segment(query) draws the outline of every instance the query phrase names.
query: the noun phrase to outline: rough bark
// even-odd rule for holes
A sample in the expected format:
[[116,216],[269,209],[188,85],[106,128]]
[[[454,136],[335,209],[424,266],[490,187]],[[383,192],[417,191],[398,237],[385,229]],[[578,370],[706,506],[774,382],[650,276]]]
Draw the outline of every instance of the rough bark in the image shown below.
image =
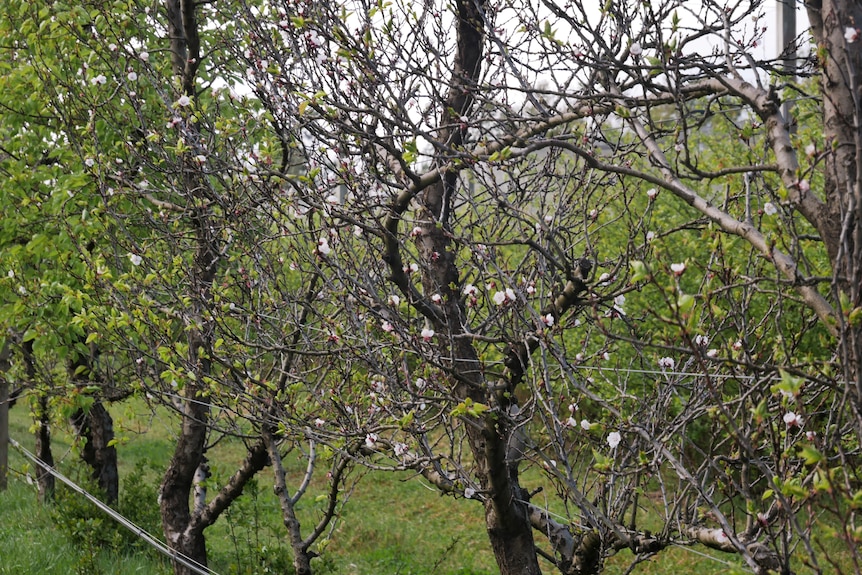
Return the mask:
[[276,441],[268,431],[264,431],[264,439],[270,459],[272,463],[275,482],[274,490],[282,510],[283,522],[288,533],[288,537],[294,556],[294,568],[297,575],[311,575],[312,571],[310,563],[312,557],[301,535],[300,523],[295,513],[295,505],[289,494],[285,479],[286,475]]
[[[507,450],[512,431],[502,419],[488,417],[470,422],[466,427],[468,439],[480,487],[489,495],[484,499],[486,528],[500,572],[504,575],[514,574],[527,575],[540,573],[535,544],[526,506],[527,494],[519,484],[517,463],[509,460]],[[439,181],[428,187],[420,197],[423,208],[418,216],[422,224],[422,233],[417,239],[417,246],[426,264],[423,281],[427,293],[437,293],[444,297],[440,305],[418,300],[410,290],[404,292],[441,334],[460,334],[467,325],[463,303],[460,299],[459,276],[449,234],[449,216],[458,181],[458,170],[450,169],[443,173]],[[468,116],[474,104],[484,50],[483,12],[486,3],[463,0],[456,2],[457,44],[445,109],[440,118],[440,143],[454,156],[463,144],[466,131],[461,118]],[[490,396],[476,350],[467,338],[457,338],[447,342],[447,352],[452,358],[453,395],[460,400],[470,399],[481,404],[497,404],[496,398]],[[440,159],[441,167],[449,162]]]
[[840,325],[840,352],[844,366],[845,376],[853,391],[858,426],[862,431],[862,321],[850,321],[850,314],[862,307],[862,105],[859,98],[860,79],[858,75],[862,67],[862,42],[846,37],[847,30],[858,30],[862,22],[862,5],[848,0],[806,0],[806,6],[820,66],[820,82],[823,95],[823,133],[827,148],[824,158],[825,194],[826,206],[820,218],[812,222],[821,234],[833,266],[833,289],[843,295],[846,302]]
[[[212,350],[213,329],[212,320],[204,320],[204,312],[211,298],[211,288],[217,265],[217,248],[210,220],[211,215],[207,207],[190,206],[190,223],[196,238],[197,250],[189,278],[191,302],[188,312],[190,327],[188,331],[189,366],[195,377],[185,386],[181,429],[171,461],[165,473],[161,486],[161,513],[164,532],[170,547],[203,566],[208,562],[202,524],[192,529],[193,516],[189,501],[195,475],[204,458],[210,411],[208,404],[201,400],[206,378],[211,374],[211,361],[208,357]],[[190,0],[166,0],[167,25],[174,73],[181,79],[183,93],[190,98],[194,97],[195,77],[200,61],[200,48],[194,2]],[[189,198],[200,199],[205,189],[191,161],[185,158],[179,158],[183,168],[182,185]],[[175,562],[174,567],[176,575],[185,575],[191,573],[188,568]]]
[[[112,443],[114,438],[113,419],[98,395],[93,403],[88,409],[79,409],[71,416],[70,421],[78,437],[83,440],[81,459],[92,469],[91,477],[95,480],[107,503],[112,504],[118,502],[119,490],[118,464],[116,447]],[[92,368],[90,357],[81,355],[74,361],[70,363],[69,372],[78,389],[82,390],[88,383]]]
[[[48,397],[43,393],[39,393],[35,413],[37,420],[37,425],[35,433],[35,455],[50,467],[55,465],[51,448],[50,425],[50,414],[48,406]],[[49,473],[40,465],[35,470],[40,499],[44,502],[52,500],[54,496],[55,486],[54,476]],[[22,343],[22,351],[27,378],[31,383],[36,381],[36,368],[32,340]]]
[[97,400],[89,409],[79,410],[71,416],[71,422],[80,439],[84,440],[81,453],[82,460],[92,468],[91,476],[97,483],[108,504],[117,502],[119,491],[119,478],[117,464],[117,454],[115,446],[111,443],[114,438],[113,423],[112,417],[103,404]]

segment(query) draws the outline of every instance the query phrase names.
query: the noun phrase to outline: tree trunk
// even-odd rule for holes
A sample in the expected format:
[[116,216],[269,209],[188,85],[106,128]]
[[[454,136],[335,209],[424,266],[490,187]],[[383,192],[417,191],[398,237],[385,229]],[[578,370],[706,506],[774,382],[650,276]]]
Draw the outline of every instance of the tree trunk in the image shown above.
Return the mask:
[[[443,174],[440,181],[426,189],[420,197],[423,207],[419,216],[422,232],[415,240],[424,264],[423,285],[426,294],[436,293],[443,297],[438,305],[429,304],[415,297],[403,272],[397,242],[388,242],[384,258],[389,263],[393,279],[439,333],[451,336],[441,338],[442,356],[452,358],[450,368],[453,395],[460,400],[468,400],[505,409],[486,380],[476,350],[468,338],[450,337],[462,334],[467,324],[465,310],[460,298],[460,281],[449,234],[451,208],[458,182],[458,171],[452,170]],[[527,507],[527,496],[518,483],[518,462],[508,460],[507,448],[512,431],[502,419],[487,416],[474,418],[466,427],[469,445],[475,464],[476,476],[484,494],[486,529],[502,575],[540,575],[538,559]],[[441,149],[449,150],[454,157],[462,145],[465,132],[462,119],[471,113],[479,80],[484,49],[484,1],[460,0],[455,3],[457,14],[457,43],[446,104],[439,120],[438,135]],[[396,237],[399,210],[407,209],[406,203],[395,206],[386,228]],[[447,164],[448,158],[442,157],[436,162],[441,166]]]
[[[50,418],[48,406],[48,396],[39,391],[35,415],[37,419],[35,454],[39,460],[52,467],[55,465],[51,449],[50,426]],[[36,466],[35,472],[40,499],[45,502],[53,499],[55,488],[55,478],[41,466]],[[22,343],[22,352],[28,381],[35,386],[36,376],[36,370],[32,340]]]
[[[198,402],[188,402],[186,411],[183,415],[182,429],[177,441],[173,457],[165,473],[161,486],[160,506],[164,532],[169,546],[204,567],[207,563],[207,556],[203,529],[189,529],[192,519],[189,499],[196,471],[204,456],[205,440],[207,431],[208,407]],[[194,572],[182,564],[174,562],[175,575],[190,575]],[[195,386],[189,386],[186,393],[193,399],[195,395]]]
[[112,504],[118,502],[119,482],[116,447],[111,443],[114,438],[113,421],[110,414],[101,402],[97,400],[88,410],[79,410],[72,415],[70,420],[78,436],[85,441],[80,457],[92,468],[91,476],[97,483],[108,504]]
[[[38,419],[36,433],[36,447],[35,451],[38,459],[51,467],[55,466],[51,448],[50,423],[50,418],[48,406],[48,398],[44,394],[40,394],[38,400],[37,415]],[[53,500],[55,488],[55,477],[41,466],[37,466],[35,470],[40,498],[43,502]]]
[[[91,469],[91,478],[95,480],[107,503],[112,505],[118,501],[119,487],[119,479],[116,448],[112,443],[114,438],[113,419],[102,402],[101,397],[96,396],[93,404],[87,409],[79,409],[69,419],[79,438],[84,441],[80,457]],[[68,364],[68,372],[79,391],[92,382],[92,358],[88,355],[80,354]]]
[[[212,283],[216,273],[218,257],[217,243],[209,209],[195,204],[194,200],[201,200],[200,205],[207,204],[205,196],[207,185],[200,176],[199,169],[190,158],[181,157],[183,191],[193,200],[190,207],[190,222],[195,234],[197,249],[189,279],[188,293],[190,297],[189,324],[197,327],[189,327],[189,369],[196,377],[186,383],[182,411],[182,426],[169,467],[166,471],[161,486],[161,511],[164,533],[170,547],[203,566],[207,565],[207,554],[203,530],[208,525],[193,521],[190,498],[198,468],[204,460],[210,410],[207,402],[201,401],[204,383],[210,375],[213,334],[213,320],[204,318],[204,312],[210,304]],[[167,0],[165,6],[173,72],[180,80],[182,93],[189,98],[195,98],[196,71],[200,63],[200,46],[195,9],[197,3],[186,0]],[[187,575],[193,571],[175,561],[174,568],[176,575]],[[197,130],[195,124],[189,122],[189,130]]]
[[862,23],[862,5],[848,0],[806,0],[805,4],[811,24],[812,34],[820,56],[820,81],[823,94],[823,115],[824,137],[828,153],[824,155],[825,194],[826,198],[824,213],[813,221],[825,243],[833,267],[833,288],[842,301],[839,351],[854,401],[858,430],[862,433],[862,210],[862,109],[858,100],[858,94],[862,80],[858,75],[862,67],[862,40],[846,38],[847,30],[858,30]]

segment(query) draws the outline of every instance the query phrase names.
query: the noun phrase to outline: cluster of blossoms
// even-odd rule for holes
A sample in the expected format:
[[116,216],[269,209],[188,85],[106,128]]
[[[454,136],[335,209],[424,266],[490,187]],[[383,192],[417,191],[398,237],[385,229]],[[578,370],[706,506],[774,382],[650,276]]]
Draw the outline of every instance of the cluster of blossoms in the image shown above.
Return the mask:
[[505,291],[499,291],[495,293],[492,299],[496,305],[501,306],[509,303],[513,303],[517,300],[517,296],[512,288],[506,288]]

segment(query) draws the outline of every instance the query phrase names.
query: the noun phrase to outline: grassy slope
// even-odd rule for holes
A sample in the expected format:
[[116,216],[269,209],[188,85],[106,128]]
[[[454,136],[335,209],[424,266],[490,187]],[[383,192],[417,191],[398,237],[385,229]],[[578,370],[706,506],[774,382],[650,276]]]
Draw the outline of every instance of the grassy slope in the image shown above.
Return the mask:
[[[321,559],[316,561],[317,573],[442,575],[493,574],[496,570],[483,528],[483,513],[477,502],[444,498],[411,476],[366,473],[353,491]],[[141,573],[153,574],[170,573],[165,561],[138,552],[135,556],[116,557],[104,552],[96,554],[97,567],[86,566],[86,551],[74,545],[53,525],[51,513],[37,503],[35,491],[18,472],[12,474],[9,491],[0,495],[0,575],[44,575],[95,572],[122,574]],[[221,574],[285,572],[284,566],[289,563],[279,509],[272,492],[270,471],[266,469],[246,496],[207,533],[211,568]],[[133,472],[136,461],[151,461],[163,467],[170,456],[172,418],[162,413],[153,417],[143,405],[134,403],[114,410],[119,434],[126,440],[120,447],[121,477]],[[678,573],[719,574],[742,572],[738,557],[720,554],[711,558],[697,549],[675,549],[664,552],[637,567],[636,574]],[[229,475],[242,456],[240,446],[223,441],[212,455],[215,479]],[[323,484],[314,484],[298,506],[299,518],[308,529],[319,514],[319,503],[314,500]],[[11,436],[27,445],[32,444],[26,408],[19,405],[11,412]],[[68,437],[62,430],[55,430],[54,454],[66,469],[76,461]],[[632,561],[631,554],[623,551],[608,561],[607,575],[624,574]],[[299,481],[305,464],[297,455],[284,458],[294,485]],[[10,455],[12,470],[26,470],[24,458],[13,451]],[[146,478],[153,486],[159,482],[155,472]],[[546,563],[543,569],[550,574],[554,569]]]

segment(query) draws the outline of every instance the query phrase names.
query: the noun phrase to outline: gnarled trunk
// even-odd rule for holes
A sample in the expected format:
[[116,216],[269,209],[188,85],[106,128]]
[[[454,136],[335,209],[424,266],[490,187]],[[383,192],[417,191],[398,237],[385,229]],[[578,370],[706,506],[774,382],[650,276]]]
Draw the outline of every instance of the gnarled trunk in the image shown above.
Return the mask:
[[106,502],[110,504],[117,502],[119,493],[119,480],[116,449],[112,442],[114,438],[113,419],[103,404],[98,400],[86,410],[78,410],[70,418],[72,424],[79,437],[85,441],[82,447],[81,457],[92,469],[91,477],[96,481],[105,498]]

